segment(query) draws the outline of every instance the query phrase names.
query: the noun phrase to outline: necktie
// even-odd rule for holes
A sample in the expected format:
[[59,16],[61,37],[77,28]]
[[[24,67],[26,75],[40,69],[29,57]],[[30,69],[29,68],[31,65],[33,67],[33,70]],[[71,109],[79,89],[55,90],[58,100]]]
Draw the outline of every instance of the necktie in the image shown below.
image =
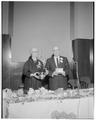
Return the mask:
[[57,62],[57,67],[59,63],[58,58],[57,56],[56,60]]

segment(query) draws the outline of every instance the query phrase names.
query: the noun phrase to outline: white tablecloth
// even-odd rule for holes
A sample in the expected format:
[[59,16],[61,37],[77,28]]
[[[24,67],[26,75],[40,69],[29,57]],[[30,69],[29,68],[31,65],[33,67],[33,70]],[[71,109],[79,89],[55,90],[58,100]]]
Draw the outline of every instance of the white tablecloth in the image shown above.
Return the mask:
[[93,96],[89,96],[91,97],[85,97],[78,99],[80,98],[72,99],[57,100],[39,101],[33,102],[17,103],[13,104],[9,104],[8,111],[8,118],[38,118],[36,119],[41,118],[41,119],[45,118],[47,119],[49,118],[53,118],[53,116],[54,112],[58,114],[59,112],[59,115],[63,112],[67,114],[68,116],[71,112],[72,113],[77,117],[75,118],[84,118],[88,119],[88,118],[92,119],[93,117],[93,102],[94,104],[93,100]]

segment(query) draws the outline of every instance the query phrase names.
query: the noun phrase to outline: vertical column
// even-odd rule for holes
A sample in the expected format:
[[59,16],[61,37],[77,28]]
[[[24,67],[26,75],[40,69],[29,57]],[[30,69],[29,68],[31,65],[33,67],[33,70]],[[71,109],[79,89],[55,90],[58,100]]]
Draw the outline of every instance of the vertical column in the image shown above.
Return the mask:
[[14,13],[14,2],[9,2],[9,10],[8,23],[8,32],[12,39],[13,33],[13,25]]
[[2,5],[1,3],[2,9],[1,13],[2,15],[2,20],[1,18],[2,22],[2,34],[8,34],[8,16],[9,6],[9,2],[7,1],[2,1]]
[[73,25],[75,25],[74,22],[74,16],[75,18],[74,13],[74,5],[75,3],[74,2],[70,2],[70,40],[73,40],[74,38],[74,33],[75,29],[74,31],[75,26]]

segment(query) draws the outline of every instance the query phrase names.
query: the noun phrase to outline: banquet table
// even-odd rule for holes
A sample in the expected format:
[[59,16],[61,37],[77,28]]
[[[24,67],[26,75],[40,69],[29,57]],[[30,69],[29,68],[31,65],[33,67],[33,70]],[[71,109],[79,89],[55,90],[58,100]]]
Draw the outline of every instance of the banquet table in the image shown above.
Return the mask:
[[64,118],[64,115],[69,116],[69,118],[72,118],[72,114],[73,116],[74,114],[75,118],[82,119],[92,119],[93,117],[94,110],[93,112],[94,106],[93,108],[94,104],[94,97],[92,96],[86,96],[88,97],[74,98],[68,98],[61,100],[45,100],[30,102],[11,103],[9,104],[8,111],[8,118],[31,118],[35,119],[34,118],[38,119],[39,118],[43,119],[43,118],[47,119],[58,118]]

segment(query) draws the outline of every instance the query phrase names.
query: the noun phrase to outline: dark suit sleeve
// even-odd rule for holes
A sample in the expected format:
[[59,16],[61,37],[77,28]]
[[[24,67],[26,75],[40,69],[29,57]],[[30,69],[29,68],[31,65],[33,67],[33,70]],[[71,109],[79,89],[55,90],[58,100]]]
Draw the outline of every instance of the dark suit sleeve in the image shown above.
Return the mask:
[[25,77],[30,77],[30,71],[29,66],[27,61],[24,65],[23,70],[23,75],[27,76]]
[[53,71],[52,71],[50,66],[50,62],[51,61],[47,60],[45,66],[45,67],[49,72],[49,74],[47,75],[52,76]]

